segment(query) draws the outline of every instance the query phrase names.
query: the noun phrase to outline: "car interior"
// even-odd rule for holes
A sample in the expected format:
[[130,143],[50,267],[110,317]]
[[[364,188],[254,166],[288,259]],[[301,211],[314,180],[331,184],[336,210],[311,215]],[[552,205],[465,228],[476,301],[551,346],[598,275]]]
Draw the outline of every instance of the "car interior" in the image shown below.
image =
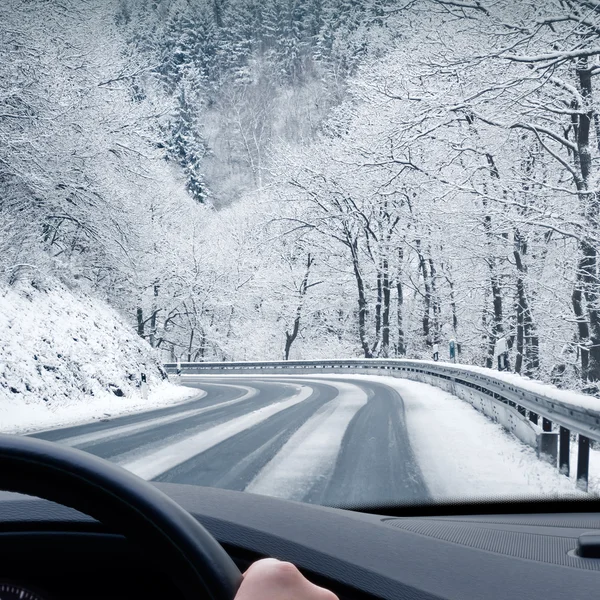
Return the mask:
[[232,599],[240,583],[241,573],[255,560],[269,556],[294,563],[309,580],[333,591],[341,600],[376,598],[397,599],[525,598],[582,597],[595,594],[600,566],[600,522],[596,500],[455,504],[350,510],[317,506],[242,492],[185,485],[146,482],[121,468],[82,451],[27,437],[0,435],[0,467],[7,492],[0,499],[0,598],[87,599],[147,597]]

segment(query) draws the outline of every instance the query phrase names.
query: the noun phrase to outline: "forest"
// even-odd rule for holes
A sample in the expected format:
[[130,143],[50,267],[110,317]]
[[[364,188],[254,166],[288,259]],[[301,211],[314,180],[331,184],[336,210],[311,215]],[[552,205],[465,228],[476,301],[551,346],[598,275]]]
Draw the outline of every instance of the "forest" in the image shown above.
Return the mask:
[[367,357],[430,358],[437,343],[441,360],[448,360],[448,342],[457,340],[457,362],[494,367],[494,346],[501,337],[508,341],[510,370],[525,376],[595,393],[600,379],[600,91],[600,2],[593,0],[149,0],[9,0],[0,6],[0,211],[0,285],[44,288],[52,278],[112,304],[164,359],[188,361]]

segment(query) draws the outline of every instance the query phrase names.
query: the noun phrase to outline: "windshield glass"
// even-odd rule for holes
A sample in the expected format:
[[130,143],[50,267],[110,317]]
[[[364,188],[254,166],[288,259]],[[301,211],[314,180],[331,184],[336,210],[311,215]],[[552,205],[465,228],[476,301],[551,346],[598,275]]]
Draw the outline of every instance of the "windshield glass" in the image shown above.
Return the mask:
[[0,5],[0,287],[0,432],[35,436],[96,454],[150,480],[224,488],[340,507],[421,505],[453,501],[588,498],[600,492],[600,257],[599,191],[600,145],[600,8],[595,2],[552,0],[109,0],[7,0]]

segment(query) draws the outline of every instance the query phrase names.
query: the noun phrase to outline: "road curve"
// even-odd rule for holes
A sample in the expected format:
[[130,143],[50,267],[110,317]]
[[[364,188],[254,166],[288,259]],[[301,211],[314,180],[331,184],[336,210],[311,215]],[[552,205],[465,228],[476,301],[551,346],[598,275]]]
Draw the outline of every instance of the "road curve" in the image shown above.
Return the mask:
[[186,403],[100,422],[38,433],[37,437],[76,447],[117,463],[148,479],[248,491],[332,506],[372,506],[377,504],[423,502],[429,495],[409,443],[402,399],[396,391],[382,383],[358,379],[321,376],[185,376],[180,379],[184,385],[199,389],[198,397]]

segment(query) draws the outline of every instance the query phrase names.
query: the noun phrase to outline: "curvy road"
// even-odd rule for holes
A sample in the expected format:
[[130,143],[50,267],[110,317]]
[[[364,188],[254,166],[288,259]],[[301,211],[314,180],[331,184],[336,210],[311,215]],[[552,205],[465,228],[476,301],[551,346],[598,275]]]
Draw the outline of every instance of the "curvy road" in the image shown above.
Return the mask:
[[371,503],[424,501],[428,493],[410,446],[404,418],[404,404],[398,393],[384,384],[365,380],[319,377],[183,376],[180,383],[198,389],[198,395],[187,402],[159,409],[78,426],[37,433],[37,437],[79,448],[119,464],[147,479],[248,491],[332,506],[357,506]]

